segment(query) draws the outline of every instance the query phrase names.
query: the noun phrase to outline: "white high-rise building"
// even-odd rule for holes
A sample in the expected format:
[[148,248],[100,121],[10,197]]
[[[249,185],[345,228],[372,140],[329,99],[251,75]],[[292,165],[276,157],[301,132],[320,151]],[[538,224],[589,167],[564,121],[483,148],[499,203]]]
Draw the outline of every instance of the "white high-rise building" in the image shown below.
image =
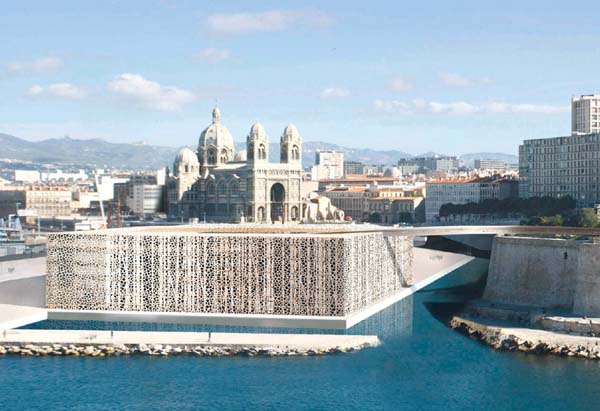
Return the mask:
[[595,94],[591,95],[582,95],[579,97],[572,97],[571,101],[572,133],[573,135],[597,133],[600,132],[600,94]]
[[330,179],[341,178],[344,174],[344,153],[337,151],[316,151],[315,167],[314,165],[311,170],[312,180],[315,181],[325,179]]

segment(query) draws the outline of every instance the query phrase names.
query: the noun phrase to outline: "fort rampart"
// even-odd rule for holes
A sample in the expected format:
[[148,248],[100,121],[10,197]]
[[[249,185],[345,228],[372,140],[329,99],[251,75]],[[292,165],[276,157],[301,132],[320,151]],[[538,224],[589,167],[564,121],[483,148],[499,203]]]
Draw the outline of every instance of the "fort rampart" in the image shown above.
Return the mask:
[[600,244],[570,240],[516,237],[496,237],[492,250],[488,279],[483,299],[493,303],[530,306],[568,311],[581,315],[600,316]]

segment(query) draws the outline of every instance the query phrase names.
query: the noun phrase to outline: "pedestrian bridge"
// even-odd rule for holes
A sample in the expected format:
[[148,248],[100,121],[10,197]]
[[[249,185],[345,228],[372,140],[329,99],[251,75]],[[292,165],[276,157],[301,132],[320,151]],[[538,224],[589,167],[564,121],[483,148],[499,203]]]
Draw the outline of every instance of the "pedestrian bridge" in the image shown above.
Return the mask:
[[383,227],[375,231],[384,233],[385,236],[435,236],[458,235],[565,235],[588,236],[600,236],[600,228],[573,227],[553,226],[536,226],[514,225],[463,225],[461,226],[435,226],[413,227]]

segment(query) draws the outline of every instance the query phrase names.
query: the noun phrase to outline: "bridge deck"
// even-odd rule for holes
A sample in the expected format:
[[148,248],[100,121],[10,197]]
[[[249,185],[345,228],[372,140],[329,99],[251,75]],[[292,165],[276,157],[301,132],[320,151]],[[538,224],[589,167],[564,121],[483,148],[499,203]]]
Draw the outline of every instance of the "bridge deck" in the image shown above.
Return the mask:
[[488,235],[567,235],[590,236],[600,236],[600,228],[574,227],[550,226],[531,226],[509,225],[464,225],[462,226],[437,226],[415,227],[401,227],[397,228],[385,227],[380,229],[363,232],[381,232],[386,236],[402,236],[406,235],[413,236],[460,235],[475,235],[479,234]]

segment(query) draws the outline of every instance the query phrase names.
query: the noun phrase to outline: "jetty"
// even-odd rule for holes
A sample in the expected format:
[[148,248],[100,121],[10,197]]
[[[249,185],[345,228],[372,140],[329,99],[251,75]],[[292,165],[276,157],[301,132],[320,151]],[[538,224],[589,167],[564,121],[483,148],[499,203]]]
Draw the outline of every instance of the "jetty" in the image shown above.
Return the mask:
[[318,355],[352,351],[380,345],[378,336],[362,335],[287,334],[234,333],[117,331],[75,330],[63,330],[11,329],[0,332],[0,354],[41,355],[68,355],[101,356],[138,354],[159,355],[189,354],[217,356],[234,355],[264,355],[268,356],[287,355]]

